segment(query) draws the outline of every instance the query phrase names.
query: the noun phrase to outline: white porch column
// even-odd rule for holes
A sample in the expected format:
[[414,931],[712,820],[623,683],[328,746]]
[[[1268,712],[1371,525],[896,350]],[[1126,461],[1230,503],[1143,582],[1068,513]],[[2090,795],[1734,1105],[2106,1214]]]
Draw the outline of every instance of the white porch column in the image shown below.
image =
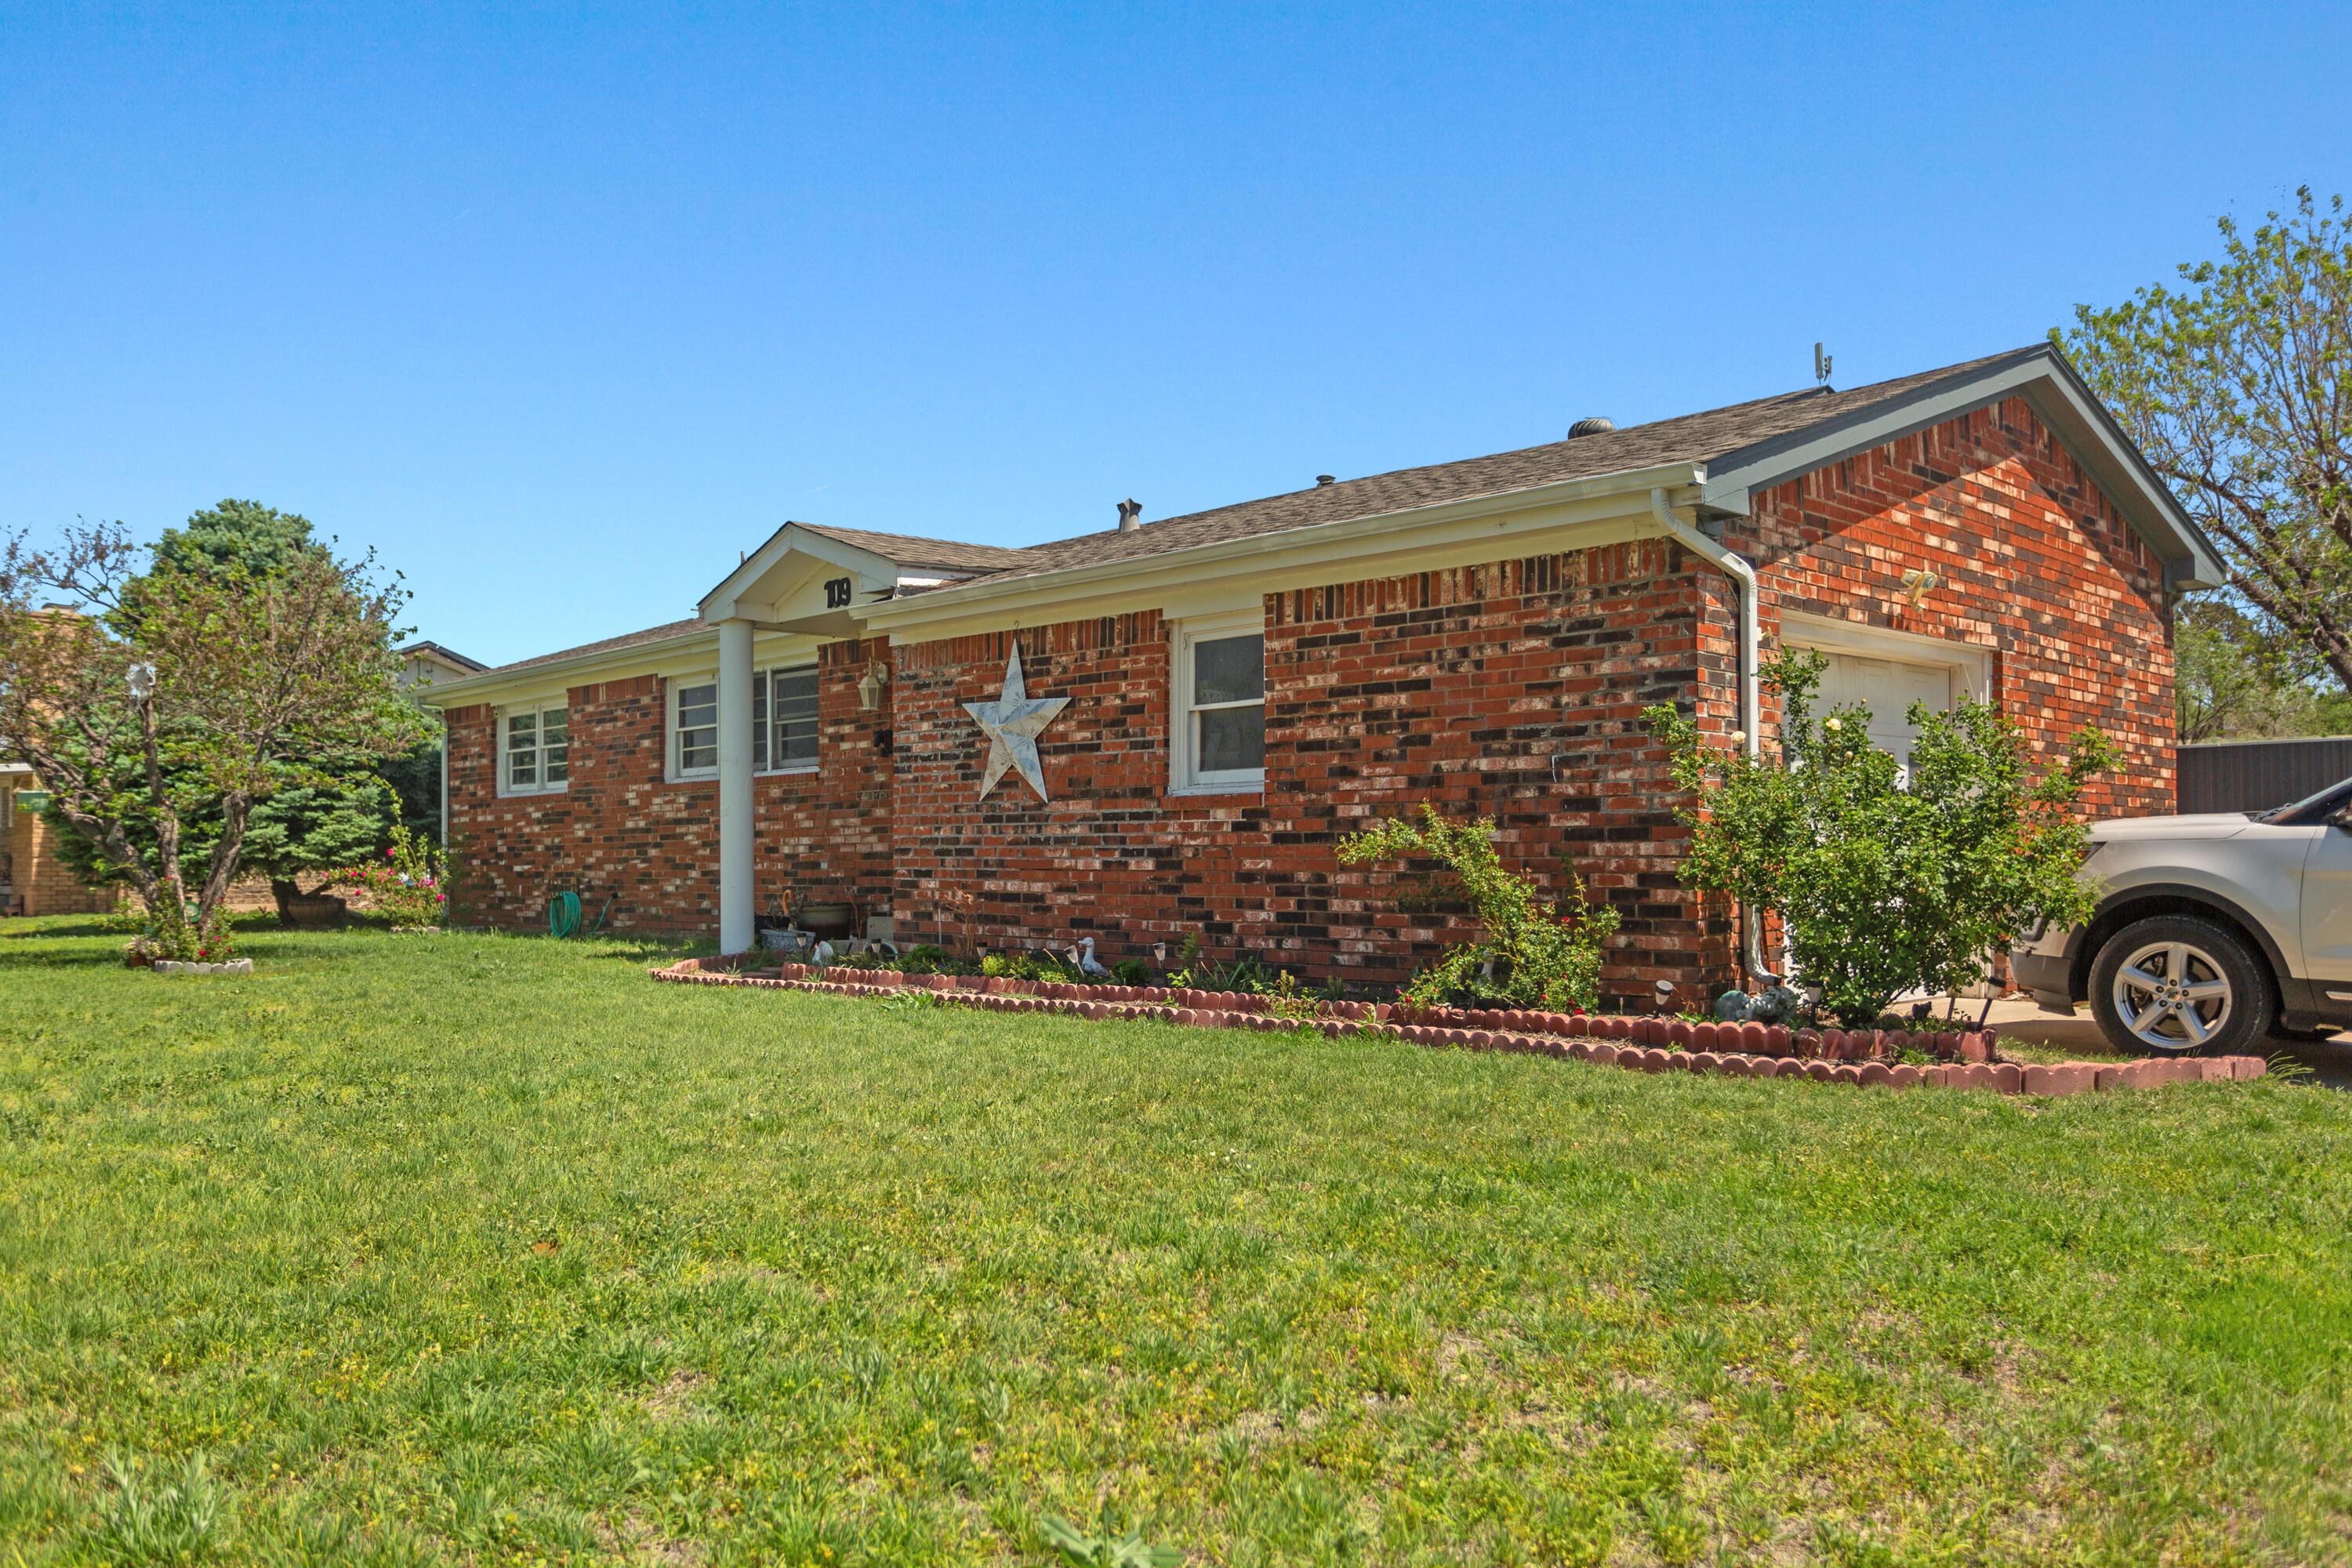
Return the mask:
[[755,941],[753,874],[752,626],[747,620],[729,619],[719,623],[718,709],[719,946],[722,954],[751,949]]

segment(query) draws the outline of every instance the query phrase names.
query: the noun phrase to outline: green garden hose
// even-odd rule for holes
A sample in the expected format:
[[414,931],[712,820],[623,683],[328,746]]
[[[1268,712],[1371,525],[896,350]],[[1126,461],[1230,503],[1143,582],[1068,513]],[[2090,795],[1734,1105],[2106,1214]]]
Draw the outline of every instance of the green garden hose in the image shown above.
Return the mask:
[[602,931],[616,894],[608,893],[597,914],[594,922],[583,931],[583,905],[578,894],[572,891],[562,891],[550,898],[548,922],[551,936],[559,940],[578,936],[593,936]]

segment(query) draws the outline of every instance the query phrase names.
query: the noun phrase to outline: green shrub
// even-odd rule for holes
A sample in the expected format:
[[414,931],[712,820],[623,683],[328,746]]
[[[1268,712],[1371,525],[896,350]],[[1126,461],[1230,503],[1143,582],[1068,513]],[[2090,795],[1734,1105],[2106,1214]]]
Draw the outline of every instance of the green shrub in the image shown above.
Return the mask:
[[1418,820],[1385,820],[1342,840],[1338,856],[1347,865],[1404,859],[1432,859],[1444,866],[1486,930],[1481,941],[1456,946],[1414,977],[1404,994],[1426,1006],[1457,1002],[1557,1009],[1597,1005],[1600,969],[1607,941],[1618,930],[1619,917],[1610,905],[1585,903],[1581,880],[1576,882],[1576,901],[1567,911],[1543,899],[1532,882],[1505,868],[1495,847],[1492,818],[1465,821],[1449,818],[1424,803]]
[[1782,700],[1780,746],[1752,759],[1736,747],[1709,746],[1690,719],[1664,705],[1644,712],[1650,730],[1673,751],[1675,783],[1696,798],[1677,814],[1694,831],[1679,876],[1684,883],[1784,915],[1798,973],[1845,1024],[1868,1027],[1904,990],[1958,991],[1983,978],[1987,961],[2036,919],[2074,925],[2089,918],[2094,895],[2074,878],[2087,848],[2086,828],[2070,812],[2088,777],[2115,764],[2114,751],[2096,730],[2079,730],[2063,763],[2029,785],[2022,731],[1991,706],[1969,700],[1943,713],[1915,703],[1908,716],[1918,731],[1907,772],[1868,739],[1868,709],[1849,704],[1816,720],[1811,703],[1827,660],[1806,649],[1768,660],[1759,673]]
[[184,907],[175,909],[163,905],[129,948],[133,957],[187,963],[226,963],[235,957],[236,943],[226,911],[216,907],[200,919],[192,917]]
[[980,966],[981,974],[1034,981],[1075,984],[1092,983],[1077,967],[1050,953],[1011,952],[983,955]]

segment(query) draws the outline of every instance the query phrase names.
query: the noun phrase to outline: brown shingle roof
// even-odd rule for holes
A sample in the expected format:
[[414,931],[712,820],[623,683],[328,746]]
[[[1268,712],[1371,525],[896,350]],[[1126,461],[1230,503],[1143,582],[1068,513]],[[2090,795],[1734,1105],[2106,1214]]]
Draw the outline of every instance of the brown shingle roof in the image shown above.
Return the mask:
[[656,643],[688,636],[709,628],[698,616],[685,619],[495,667],[486,673],[501,674],[579,657],[615,650],[637,645]]
[[[1679,462],[1710,462],[1903,397],[2034,351],[2031,346],[1841,392],[1808,388],[1638,426],[1486,457],[1398,470],[1167,519],[1128,532],[1105,531],[1017,550],[801,522],[795,526],[878,554],[900,565],[973,573],[968,580],[919,592],[951,595],[971,584],[1001,582],[1278,532]],[[498,667],[496,674],[696,634],[706,623],[689,618]]]
[[1023,549],[1014,563],[974,581],[992,583],[1448,502],[1675,462],[1705,462],[1900,396],[1948,377],[1960,376],[2021,351],[2011,352],[1843,392],[1811,388],[1617,430],[1481,458],[1388,472],[1163,520],[1128,532],[1107,531]]
[[1020,550],[801,522],[792,525],[877,554],[899,565],[940,567],[952,571],[992,572],[1018,563],[1023,553]]

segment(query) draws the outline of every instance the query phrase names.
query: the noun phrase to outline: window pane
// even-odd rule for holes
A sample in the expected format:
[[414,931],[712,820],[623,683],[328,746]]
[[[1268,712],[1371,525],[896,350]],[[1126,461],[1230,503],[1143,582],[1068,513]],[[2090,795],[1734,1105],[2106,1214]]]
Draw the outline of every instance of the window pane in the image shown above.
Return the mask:
[[716,768],[717,684],[706,683],[677,689],[677,765],[683,773]]
[[765,770],[770,764],[770,728],[767,718],[770,675],[767,671],[754,672],[752,679],[752,742],[754,772]]
[[541,735],[543,744],[559,745],[568,742],[568,708],[556,708],[545,711],[542,718]]
[[1264,696],[1263,637],[1253,635],[1193,643],[1194,679],[1192,700],[1197,705],[1260,699]]
[[1263,768],[1264,749],[1264,710],[1260,706],[1206,710],[1196,714],[1199,742],[1196,768],[1203,773]]
[[776,748],[780,765],[804,765],[817,760],[817,675],[814,669],[779,670],[774,674]]
[[507,720],[507,782],[509,788],[535,787],[539,779],[539,752],[538,713],[511,714]]
[[551,743],[544,748],[546,782],[551,784],[567,782],[568,777],[568,744]]

